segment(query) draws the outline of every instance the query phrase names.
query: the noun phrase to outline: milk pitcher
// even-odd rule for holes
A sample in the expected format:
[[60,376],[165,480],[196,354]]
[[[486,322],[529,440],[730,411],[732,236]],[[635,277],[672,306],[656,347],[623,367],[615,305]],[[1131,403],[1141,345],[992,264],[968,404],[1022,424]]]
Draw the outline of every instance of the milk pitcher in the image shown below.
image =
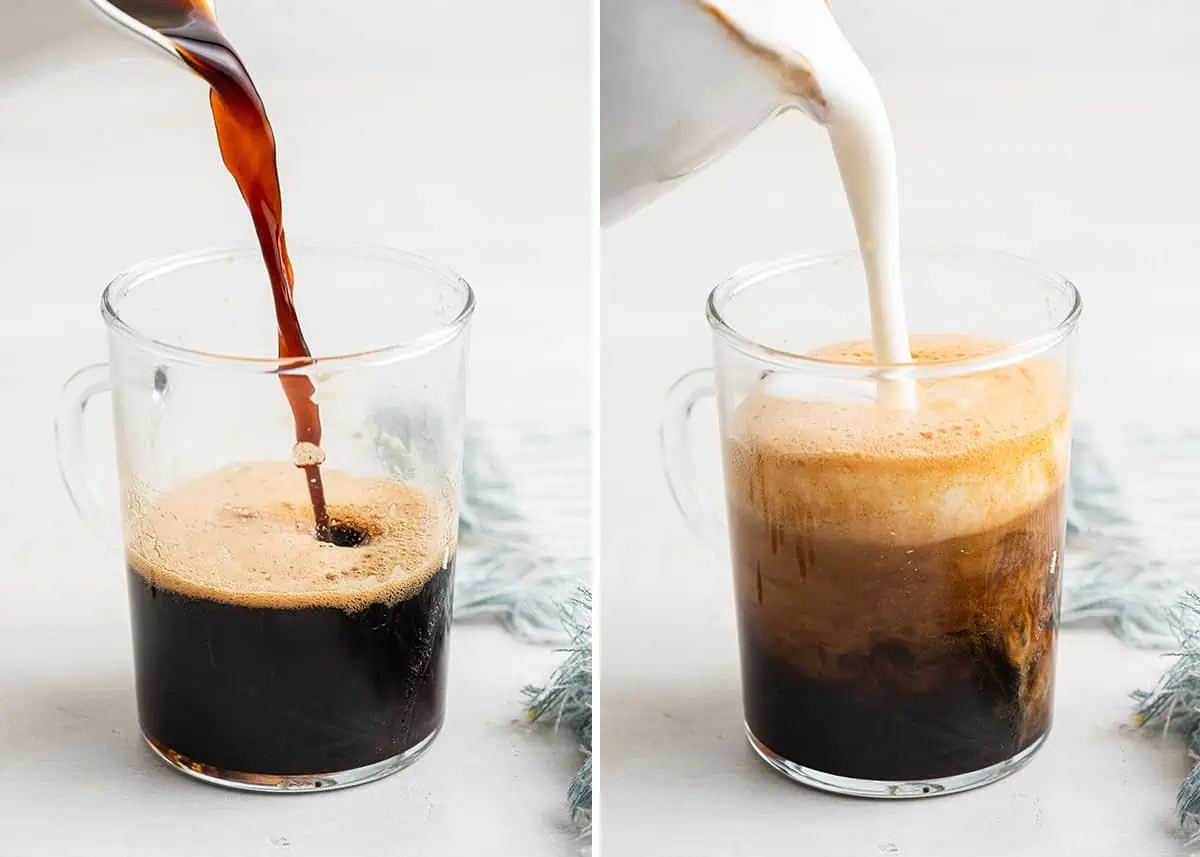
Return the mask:
[[[795,27],[828,29],[828,33],[810,33],[802,41],[820,51],[821,45],[845,42],[829,10],[817,0],[601,0],[601,216],[607,225],[640,208],[733,147],[768,118],[788,109],[799,109],[822,122],[827,94],[818,86],[814,68],[820,66],[821,56],[797,56]],[[817,8],[795,14],[807,2]]]
[[212,15],[212,3],[201,0],[57,0],[0,0],[0,19],[5,23],[0,29],[0,97],[40,78],[51,77],[101,62],[150,55],[156,55],[175,62],[183,62],[178,49],[157,30],[180,24],[194,14]]

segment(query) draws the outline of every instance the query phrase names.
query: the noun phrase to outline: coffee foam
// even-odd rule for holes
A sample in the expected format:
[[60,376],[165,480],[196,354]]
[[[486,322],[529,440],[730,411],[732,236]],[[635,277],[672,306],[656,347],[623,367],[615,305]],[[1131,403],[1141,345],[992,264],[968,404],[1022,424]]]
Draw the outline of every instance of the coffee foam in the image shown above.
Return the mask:
[[[918,382],[916,411],[897,410],[866,401],[811,401],[773,394],[772,375],[746,398],[734,415],[726,447],[728,488],[731,502],[777,525],[826,535],[916,545],[979,532],[1011,522],[1061,488],[1066,477],[1069,442],[1068,400],[1060,369],[1050,358],[1038,358],[1016,365],[968,375]],[[981,356],[1006,347],[1002,342],[964,335],[923,335],[910,338],[916,363],[942,362]],[[813,353],[814,358],[867,364],[874,358],[870,341],[835,344]]]
[[317,541],[304,472],[287,463],[237,464],[175,488],[146,504],[138,491],[129,492],[126,508],[126,539],[129,562],[150,584],[185,595],[245,606],[287,609],[330,606],[352,612],[376,603],[393,603],[413,596],[451,560],[455,547],[456,520],[447,503],[408,485],[390,480],[357,478],[334,470],[322,470],[331,523],[367,533],[367,541],[356,547],[342,547]]

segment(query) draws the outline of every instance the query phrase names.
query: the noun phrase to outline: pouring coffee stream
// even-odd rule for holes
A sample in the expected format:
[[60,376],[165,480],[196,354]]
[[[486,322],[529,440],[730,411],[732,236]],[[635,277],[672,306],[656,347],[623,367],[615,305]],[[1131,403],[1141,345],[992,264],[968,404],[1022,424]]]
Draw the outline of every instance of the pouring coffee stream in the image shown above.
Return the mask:
[[222,159],[235,180],[252,217],[271,285],[278,328],[278,357],[285,362],[279,378],[293,415],[296,441],[294,460],[305,472],[318,540],[340,544],[356,542],[356,534],[344,533],[330,523],[320,466],[324,459],[319,408],[313,400],[315,388],[309,376],[292,372],[314,362],[297,315],[294,299],[294,276],[286,246],[274,135],[262,101],[240,57],[219,30],[210,5],[203,0],[114,0],[112,6],[166,40],[185,64],[211,86],[210,100]]
[[345,531],[330,522],[323,489],[320,412],[312,399],[315,389],[310,377],[296,371],[314,362],[298,319],[293,296],[294,280],[285,240],[274,136],[261,99],[239,56],[219,30],[211,0],[37,0],[0,0],[0,7],[20,4],[20,13],[8,16],[0,37],[0,84],[59,72],[74,65],[151,53],[177,63],[204,79],[212,89],[210,99],[221,154],[250,211],[272,289],[278,332],[279,378],[292,411],[295,427],[294,463],[305,471],[318,540],[343,544],[355,543],[362,535]]

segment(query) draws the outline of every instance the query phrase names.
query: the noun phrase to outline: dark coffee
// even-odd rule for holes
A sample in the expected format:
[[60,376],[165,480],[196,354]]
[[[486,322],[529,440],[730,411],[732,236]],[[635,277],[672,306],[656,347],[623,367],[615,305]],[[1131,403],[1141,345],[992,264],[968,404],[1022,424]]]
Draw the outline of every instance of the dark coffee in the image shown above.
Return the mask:
[[436,732],[443,721],[453,558],[417,595],[394,604],[378,603],[352,613],[335,608],[279,609],[241,606],[187,596],[154,586],[142,572],[130,567],[130,597],[140,719],[144,734],[164,753],[197,769],[275,775],[307,775],[352,770],[402,754]]
[[[746,724],[767,753],[824,774],[878,781],[930,780],[971,773],[1011,759],[1043,737],[1050,727],[1064,525],[1063,509],[1067,427],[1058,371],[1051,363],[1035,363],[921,385],[918,412],[896,412],[868,403],[820,403],[788,398],[786,385],[766,383],[739,408],[728,453],[732,547],[740,631]],[[929,361],[989,350],[989,343],[965,337],[916,337],[916,358]],[[862,346],[846,345],[834,357],[863,359]]]
[[289,776],[337,773],[384,761],[412,749],[437,731],[443,720],[454,560],[451,521],[433,498],[397,483],[354,479],[332,470],[327,473],[332,527],[346,547],[313,540],[303,474],[286,464],[251,464],[224,470],[170,492],[129,523],[130,596],[139,710],[143,732],[164,756],[200,772]]
[[[1050,725],[1060,575],[1051,573],[1063,548],[1062,498],[1056,494],[1025,515],[992,531],[911,547],[880,542],[846,541],[788,530],[765,531],[760,519],[742,514],[734,525],[739,573],[777,579],[781,561],[805,576],[794,588],[797,627],[807,623],[815,630],[829,620],[860,621],[878,610],[890,618],[855,651],[830,647],[837,635],[797,635],[789,644],[807,649],[798,657],[788,657],[759,625],[753,604],[739,603],[746,721],[756,738],[777,755],[825,773],[871,780],[914,780],[946,777],[979,770],[1009,759],[1046,734]],[[838,590],[836,605],[829,603],[822,590]],[[852,604],[872,605],[855,617]],[[923,593],[924,604],[910,603],[915,593]]]

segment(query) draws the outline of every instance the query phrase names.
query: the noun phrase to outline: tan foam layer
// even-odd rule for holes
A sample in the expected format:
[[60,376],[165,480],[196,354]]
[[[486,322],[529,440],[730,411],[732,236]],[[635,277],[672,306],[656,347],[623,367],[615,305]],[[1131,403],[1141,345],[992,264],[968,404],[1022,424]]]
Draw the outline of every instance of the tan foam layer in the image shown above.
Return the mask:
[[455,520],[447,504],[410,486],[395,481],[359,479],[331,469],[322,472],[331,521],[370,534],[361,546],[345,547],[319,542],[313,537],[313,519],[304,473],[289,463],[251,463],[227,468],[173,489],[148,505],[131,495],[126,512],[127,548],[131,565],[154,585],[191,596],[256,607],[295,608],[325,606],[353,611],[374,603],[399,601],[416,594],[446,563],[454,551]]
[[[895,543],[918,544],[982,531],[1005,524],[1029,510],[1062,486],[1066,476],[1069,441],[1068,402],[1060,368],[1048,357],[969,376],[919,382],[917,411],[901,411],[882,407],[871,401],[811,401],[779,394],[770,379],[749,395],[735,413],[726,450],[729,494],[733,503],[757,513],[774,525],[821,531],[823,535],[890,540]],[[924,335],[911,338],[915,361],[938,362],[982,355],[1002,348],[1005,343],[961,335]],[[813,354],[826,359],[868,363],[873,358],[869,341],[830,346]]]

